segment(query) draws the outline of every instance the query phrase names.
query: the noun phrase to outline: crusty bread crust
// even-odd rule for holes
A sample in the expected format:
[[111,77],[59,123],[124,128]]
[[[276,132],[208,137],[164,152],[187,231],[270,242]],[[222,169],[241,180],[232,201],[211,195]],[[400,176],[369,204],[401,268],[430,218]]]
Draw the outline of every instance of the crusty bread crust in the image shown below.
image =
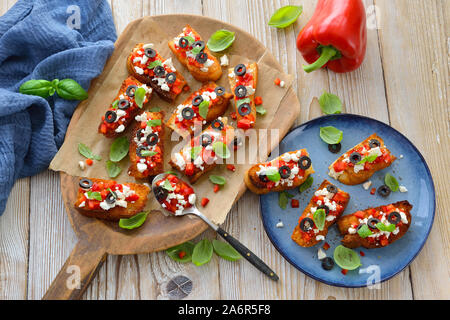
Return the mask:
[[[338,182],[339,181],[347,185],[355,185],[360,184],[366,181],[376,172],[384,169],[388,167],[395,161],[396,157],[388,150],[391,158],[389,162],[387,163],[383,161],[379,163],[373,164],[371,170],[362,170],[355,174],[353,167],[347,167],[343,172],[338,178]],[[381,146],[385,146],[383,139],[374,133],[366,139],[354,147],[349,150],[351,150],[355,148],[363,145],[367,143],[372,139],[376,139],[380,141]],[[330,171],[335,163],[343,159],[345,155],[342,155],[328,167]],[[348,152],[347,150],[344,154]]]
[[[163,161],[159,163],[154,167],[145,175],[137,169],[138,157],[136,153],[137,145],[134,139],[140,129],[140,122],[136,121],[130,140],[129,155],[131,164],[128,170],[128,174],[138,179],[145,179],[152,176],[155,176],[163,172],[164,172],[164,142],[162,138],[158,141],[157,145],[161,150],[161,157]],[[164,118],[164,111],[159,112],[151,112],[152,116],[152,119],[161,119],[161,124]],[[159,137],[164,137],[164,125],[162,124],[162,130]]]
[[[374,243],[369,242],[368,238],[362,238],[357,234],[349,234],[347,229],[353,225],[358,225],[359,223],[358,217],[353,214],[343,216],[337,221],[337,225],[340,232],[344,237],[341,241],[343,245],[349,248],[356,248],[362,246],[368,249],[378,248],[382,247]],[[395,236],[392,232],[388,239],[388,245],[394,242],[402,237],[406,233],[409,228],[411,224],[411,217],[410,210],[412,209],[412,205],[408,201],[404,200],[393,204],[393,206],[400,209],[405,212],[408,222],[408,224],[402,224],[399,228],[399,232]],[[363,211],[365,213],[365,217],[367,217],[371,214],[367,211],[373,208],[369,208]],[[373,209],[378,211],[383,209],[381,208],[385,206],[380,206]]]
[[[180,62],[181,64],[185,66],[195,79],[201,82],[212,81],[217,81],[222,75],[222,69],[216,57],[213,55],[211,53],[205,42],[204,52],[208,54],[208,59],[215,61],[208,69],[208,71],[206,72],[201,71],[199,67],[188,63],[187,57],[183,57],[177,50],[174,43],[173,39],[167,43],[170,49]],[[190,28],[193,34],[197,36],[201,36],[189,25],[186,25],[186,27]]]
[[[150,190],[147,186],[139,184],[131,183],[124,183],[124,185],[127,185],[139,195],[139,199],[133,203],[128,203],[127,208],[119,207],[115,207],[107,211],[103,210],[90,210],[86,207],[80,208],[81,200],[83,196],[83,192],[80,192],[79,187],[78,190],[77,200],[74,205],[75,209],[79,211],[82,214],[88,217],[98,218],[100,219],[112,221],[117,221],[123,218],[129,218],[135,215],[143,210],[146,204]],[[108,180],[89,178],[91,180],[95,183],[96,182],[105,182]]]
[[[312,165],[306,171],[305,169],[305,174],[302,179],[301,179],[289,187],[285,185],[280,185],[271,189],[266,189],[265,184],[260,181],[258,176],[256,172],[260,171],[259,170],[259,165],[263,165],[263,163],[257,164],[247,170],[244,176],[244,181],[246,185],[253,193],[260,194],[266,194],[270,192],[278,192],[282,191],[296,188],[302,184],[307,179],[309,175],[313,174],[315,172]],[[290,154],[294,154],[298,151],[291,151]],[[280,156],[274,160],[282,158]],[[309,155],[306,151],[306,155],[310,156]]]
[[[299,245],[303,247],[311,247],[315,245],[321,241],[316,239],[314,236],[309,239],[306,239],[303,235],[303,233],[300,228],[299,224],[297,224],[291,236],[292,240],[296,242]],[[346,196],[346,203],[341,203],[344,207],[342,211],[336,217],[333,221],[325,221],[325,225],[323,230],[315,235],[321,235],[326,236],[330,227],[337,221],[344,211],[350,199],[350,195],[342,190],[338,188],[338,191],[342,193]],[[299,220],[300,222],[303,217],[307,216],[313,206],[318,206],[313,202],[314,194],[308,205],[303,212]],[[321,184],[317,190],[321,190],[331,184],[328,180],[324,180]]]

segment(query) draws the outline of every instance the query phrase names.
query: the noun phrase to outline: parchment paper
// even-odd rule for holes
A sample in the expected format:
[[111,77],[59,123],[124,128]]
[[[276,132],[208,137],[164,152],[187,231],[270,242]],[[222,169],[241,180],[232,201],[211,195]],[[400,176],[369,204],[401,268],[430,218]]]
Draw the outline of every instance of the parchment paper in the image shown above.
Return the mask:
[[[155,92],[147,108],[160,107],[165,113],[165,121],[169,118],[176,106],[181,103],[195,90],[201,86],[178,61],[168,47],[167,42],[181,32],[184,26],[188,23],[200,34],[205,43],[218,28],[217,21],[209,20],[196,16],[185,17],[174,20],[173,16],[143,17],[136,28],[125,30],[116,44],[116,50],[108,62],[103,73],[93,84],[89,92],[89,99],[80,105],[79,118],[74,116],[63,145],[51,163],[49,168],[56,171],[63,171],[70,175],[96,178],[109,179],[106,169],[106,162],[109,158],[110,146],[114,139],[108,139],[97,132],[101,118],[115,97],[122,82],[128,75],[126,68],[126,60],[133,47],[138,43],[153,43],[157,51],[166,59],[171,57],[177,70],[186,78],[191,90],[180,95],[173,104],[163,102]],[[229,67],[223,67],[223,74],[217,83],[230,92],[228,81],[228,68],[249,61],[257,61],[259,69],[257,90],[255,95],[263,98],[263,106],[268,112],[263,116],[257,115],[256,128],[290,128],[299,112],[299,105],[292,105],[292,119],[290,123],[274,121],[275,115],[293,80],[292,76],[282,72],[280,66],[261,44],[247,33],[226,25],[226,29],[236,32],[236,39],[231,48],[224,52],[215,55],[219,57],[225,53],[231,62]],[[219,165],[212,171],[206,174],[193,186],[199,199],[206,197],[210,199],[210,203],[204,209],[197,203],[202,212],[214,222],[218,224],[222,223],[242,189],[244,171],[258,159],[252,158],[244,164],[236,164],[236,172],[228,171],[225,165]],[[77,147],[80,142],[85,144],[102,157],[102,161],[94,161],[94,165],[82,171],[78,165],[78,161],[86,159],[78,153]],[[171,169],[168,163],[171,151],[180,141],[171,141],[171,130],[167,128],[165,143],[165,170]],[[120,162],[122,173],[113,180],[121,182],[137,182],[133,177],[128,176],[127,172],[130,164],[128,156]],[[221,175],[227,178],[227,184],[217,193],[213,193],[213,185],[207,177],[211,174]],[[274,144],[267,146],[265,135],[261,135],[260,143],[263,151],[259,160],[264,160]],[[149,209],[161,209],[151,193],[147,207]],[[228,115],[235,110],[233,101],[229,106],[226,115],[233,126],[237,125]],[[284,88],[274,85],[276,77],[287,83]],[[130,136],[133,122],[123,134]]]

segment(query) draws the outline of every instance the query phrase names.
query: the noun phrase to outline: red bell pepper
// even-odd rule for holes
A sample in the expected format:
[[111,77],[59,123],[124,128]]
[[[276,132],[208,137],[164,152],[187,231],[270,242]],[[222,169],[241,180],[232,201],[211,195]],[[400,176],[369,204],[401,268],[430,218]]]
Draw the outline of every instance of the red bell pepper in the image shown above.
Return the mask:
[[367,42],[366,13],[362,0],[318,0],[315,11],[311,19],[307,24],[300,32],[297,38],[297,47],[305,59],[310,65],[303,66],[304,70],[309,73],[322,67],[327,67],[334,72],[341,73],[352,71],[358,68],[364,60]]

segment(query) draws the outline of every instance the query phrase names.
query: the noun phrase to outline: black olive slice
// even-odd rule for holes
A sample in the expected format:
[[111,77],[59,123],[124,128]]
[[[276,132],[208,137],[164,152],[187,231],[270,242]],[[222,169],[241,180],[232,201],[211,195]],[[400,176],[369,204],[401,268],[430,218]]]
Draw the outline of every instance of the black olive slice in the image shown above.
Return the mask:
[[192,101],[192,105],[194,106],[198,106],[202,103],[200,102],[203,102],[203,97],[200,95],[198,95],[194,97]]
[[136,134],[136,139],[137,137],[138,141],[140,140],[143,134],[144,129],[139,129]]
[[310,158],[307,156],[303,156],[299,159],[298,164],[298,165],[302,170],[306,170],[311,167],[312,162]]
[[144,146],[139,146],[136,150],[136,155],[139,157],[144,158],[144,157],[141,153],[142,151],[147,150],[148,150],[148,148]]
[[336,143],[338,144],[329,144],[328,147],[329,151],[333,153],[336,153],[340,152],[341,148],[341,143]]
[[166,76],[166,82],[170,84],[174,83],[176,80],[176,74],[172,72],[173,73],[168,73]]
[[381,145],[380,141],[376,139],[371,139],[369,142],[369,147],[372,148],[380,147]]
[[155,75],[159,77],[161,77],[165,76],[166,72],[163,66],[160,65],[156,66],[153,70]]
[[383,197],[386,197],[390,195],[391,191],[391,190],[387,185],[384,185],[380,186],[377,190],[378,194]]
[[166,189],[160,186],[156,186],[158,187],[155,187],[154,192],[156,199],[160,202],[162,202],[166,199],[168,192]]
[[136,89],[137,89],[137,86],[135,85],[131,85],[127,87],[126,91],[126,95],[130,97],[134,97]]
[[214,90],[214,92],[215,92],[217,96],[221,96],[225,94],[225,88],[221,86],[217,86]]
[[195,115],[195,113],[193,109],[189,107],[185,107],[181,112],[182,116],[185,120],[189,120],[193,118]]
[[291,170],[290,167],[286,166],[281,166],[278,171],[279,171],[279,173],[281,177],[281,178],[285,179],[289,178],[290,174],[291,174]]
[[376,218],[372,218],[368,219],[367,223],[368,227],[372,229],[376,229],[376,224],[380,222],[380,220]]
[[363,223],[361,223],[357,226],[356,231],[359,231],[361,228],[362,227],[367,224]]
[[251,108],[250,104],[246,103],[242,103],[238,108],[238,111],[239,115],[244,116],[245,116],[251,113]]
[[201,145],[204,147],[206,147],[212,143],[212,138],[209,134],[205,133],[201,135],[200,138]]
[[109,204],[111,204],[115,202],[117,198],[117,194],[115,192],[111,192],[106,196],[105,201]]
[[116,112],[109,110],[105,113],[105,120],[107,123],[111,123],[115,122],[116,118],[117,120],[117,116]]
[[154,133],[152,133],[147,136],[146,141],[149,146],[153,146],[157,144],[159,140],[158,135]]
[[327,190],[329,193],[336,194],[338,192],[338,188],[335,185],[331,184],[327,186]]
[[239,76],[242,76],[246,74],[246,66],[243,64],[238,64],[234,69],[234,73]]
[[349,159],[351,163],[356,164],[361,161],[361,154],[357,152],[354,152],[350,154]]
[[304,218],[303,218],[299,225],[300,229],[305,232],[307,232],[314,228],[314,221],[310,218],[306,217]]
[[79,186],[84,189],[89,189],[91,188],[93,184],[92,180],[85,178],[84,178],[79,181]]
[[205,52],[201,52],[197,54],[195,58],[197,62],[202,63],[200,64],[204,64],[208,59],[208,55]]
[[224,123],[220,120],[217,119],[215,120],[211,123],[211,127],[216,130],[221,131],[224,129]]
[[146,48],[144,51],[145,56],[149,57],[147,58],[152,58],[156,57],[156,50],[155,50],[151,48]]
[[317,210],[322,209],[325,211],[326,215],[328,215],[330,210],[328,207],[329,206],[323,205],[321,205],[317,207]]
[[388,215],[387,220],[392,224],[393,224],[397,225],[401,220],[401,216],[398,212],[394,211]]
[[198,40],[200,41],[195,41],[192,45],[193,48],[200,48],[200,51],[203,51],[205,49],[205,45],[204,41]]
[[333,269],[334,265],[334,260],[330,257],[324,257],[326,258],[322,259],[322,267],[323,269],[328,271],[332,269]]
[[186,48],[189,44],[189,43],[188,39],[187,39],[183,37],[182,37],[179,39],[178,46],[182,48]]
[[245,86],[241,85],[240,85],[235,88],[235,94],[238,98],[242,98],[246,97],[247,93],[247,90]]
[[118,104],[118,108],[122,110],[125,110],[129,108],[130,107],[130,103],[129,101],[125,99],[120,99],[122,100],[119,100]]
[[261,181],[265,183],[269,182],[269,180],[266,174],[262,174],[258,175],[258,176],[260,180]]

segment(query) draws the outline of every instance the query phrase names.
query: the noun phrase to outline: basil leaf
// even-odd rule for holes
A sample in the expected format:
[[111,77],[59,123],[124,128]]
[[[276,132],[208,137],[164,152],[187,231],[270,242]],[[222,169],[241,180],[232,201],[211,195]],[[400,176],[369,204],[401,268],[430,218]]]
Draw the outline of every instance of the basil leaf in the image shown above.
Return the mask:
[[343,136],[343,132],[340,130],[332,126],[329,126],[325,127],[320,127],[320,138],[325,142],[328,144],[336,144],[340,142],[342,140]]
[[376,227],[381,231],[393,232],[395,230],[396,226],[397,225],[393,224],[385,225],[384,223],[380,222],[376,224]]
[[106,163],[106,167],[109,177],[113,178],[117,177],[120,173],[122,169],[117,163],[110,160],[109,159]]
[[116,139],[115,139],[113,143],[111,144],[109,157],[111,161],[116,162],[118,162],[122,160],[128,154],[129,148],[129,142],[127,138],[128,137],[120,137]]
[[366,162],[371,163],[377,159],[378,157],[378,155],[376,154],[372,154],[367,156],[362,159],[357,163],[358,165],[362,164]]
[[102,159],[101,156],[93,154],[90,148],[84,144],[83,143],[79,143],[78,146],[78,150],[80,154],[89,159],[92,159],[100,161]]
[[305,180],[306,181],[302,183],[299,188],[299,192],[301,193],[303,192],[309,188],[310,188],[312,184],[314,179],[313,178],[311,175]]
[[166,171],[165,174],[171,174],[177,176],[178,176],[178,173],[174,171],[168,170],[170,171]]
[[158,107],[154,107],[149,110],[151,112],[159,112],[162,110]]
[[194,160],[196,159],[199,154],[202,150],[203,149],[202,146],[196,146],[192,147],[190,151],[191,159]]
[[326,214],[324,209],[318,209],[313,215],[313,220],[317,228],[321,231],[324,229],[325,224]]
[[279,205],[283,210],[286,209],[289,199],[289,198],[293,198],[294,196],[286,191],[283,191],[279,193],[278,202]]
[[[181,263],[190,262],[192,259],[192,255],[195,245],[193,242],[189,241],[184,243],[170,248],[166,250],[166,254],[167,253],[169,257],[178,262],[183,262]],[[180,252],[184,252],[184,256],[180,257]]]
[[102,201],[102,197],[100,193],[100,192],[87,191],[87,193],[86,191],[87,197],[88,199]]
[[241,258],[241,255],[229,244],[225,242],[219,241],[215,239],[213,241],[213,248],[215,253],[224,259],[230,261],[235,261]]
[[141,108],[143,107],[143,103],[145,99],[146,95],[146,90],[142,87],[140,87],[135,90],[135,92],[134,97],[135,101],[139,108]]
[[357,232],[360,237],[363,238],[367,238],[368,236],[373,234],[373,233],[366,224],[364,224],[359,228]]
[[343,269],[349,270],[353,270],[361,266],[360,258],[356,252],[343,246],[344,245],[340,245],[335,248],[334,253],[334,260],[338,266],[342,268]]
[[210,174],[209,179],[213,184],[215,184],[222,186],[225,185],[226,181],[226,180],[223,176],[215,175],[211,175]]
[[280,180],[281,180],[281,176],[278,170],[276,169],[270,169],[266,170],[265,174],[270,181],[276,182]]
[[213,246],[211,243],[208,239],[203,239],[194,246],[192,257],[192,261],[196,266],[200,266],[210,261],[212,257],[213,251]]
[[126,229],[134,229],[139,227],[145,222],[147,217],[149,213],[149,211],[145,211],[137,214],[127,219],[120,219],[119,222],[119,227]]
[[157,154],[157,152],[148,150],[143,150],[139,153],[144,157],[149,157],[153,156]]
[[324,114],[338,114],[342,112],[342,103],[338,96],[332,94],[325,91],[321,96],[319,99],[319,103],[322,110]]
[[115,109],[119,106],[118,105],[119,100],[116,100],[111,104],[114,109]]
[[200,103],[199,108],[199,115],[204,119],[206,119],[208,114],[210,102],[205,100],[204,100]]
[[189,36],[184,36],[184,38],[188,40],[189,44],[191,44],[195,42],[195,39],[193,37]]
[[240,99],[236,101],[236,108],[238,108],[241,104],[246,103],[250,104],[251,100],[250,102],[250,98],[243,98],[245,99]]
[[43,98],[46,98],[50,96],[50,91],[53,87],[51,82],[46,80],[30,80],[25,82],[20,86],[19,91],[19,92],[23,94],[39,96]]
[[153,119],[155,120],[151,120],[147,121],[147,126],[152,127],[156,126],[160,126],[162,124],[161,119]]
[[231,155],[229,150],[226,144],[220,141],[216,141],[218,142],[214,142],[212,146],[213,150],[217,156],[223,159],[226,159],[230,157]]
[[199,54],[203,49],[199,46],[197,46],[195,47],[191,50],[191,52],[194,56],[195,55]]
[[264,107],[260,106],[256,106],[256,112],[261,115],[265,115],[267,111],[266,110]]
[[278,28],[284,28],[290,25],[295,22],[303,10],[303,6],[293,6],[289,5],[281,8],[276,11],[272,16],[269,21],[268,25],[271,26]]
[[157,66],[162,66],[162,62],[159,60],[155,60],[150,63],[149,64],[147,67],[149,69],[153,69]]
[[169,191],[174,191],[175,189],[171,184],[169,180],[168,181],[167,179],[163,182],[162,187],[165,189]]
[[208,48],[212,51],[215,52],[219,52],[224,50],[228,48],[234,42],[235,38],[235,32],[233,32],[223,29],[216,31],[210,38],[207,43]]
[[399,184],[396,178],[390,174],[388,172],[385,176],[384,180],[386,185],[394,192],[398,191],[399,188]]
[[64,79],[60,81],[59,82],[56,88],[56,90],[57,94],[62,98],[68,100],[84,100],[88,98],[88,94],[75,80],[71,79]]

